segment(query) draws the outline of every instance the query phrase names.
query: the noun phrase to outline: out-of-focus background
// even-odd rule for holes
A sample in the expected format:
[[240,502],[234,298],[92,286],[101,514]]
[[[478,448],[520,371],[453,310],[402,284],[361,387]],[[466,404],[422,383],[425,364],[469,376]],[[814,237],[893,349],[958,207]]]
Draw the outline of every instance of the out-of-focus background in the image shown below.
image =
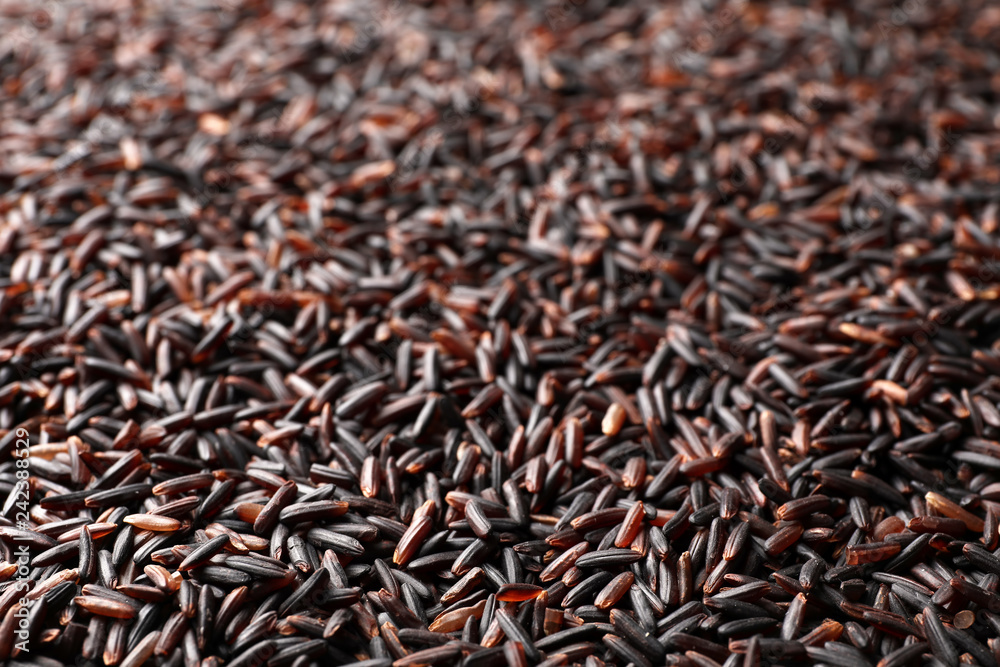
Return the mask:
[[[126,206],[127,214],[204,235],[242,225],[264,206],[292,217],[310,209],[352,208],[346,219],[376,218],[414,206],[457,207],[466,218],[499,217],[508,233],[525,234],[540,200],[574,206],[581,194],[598,203],[620,199],[615,209],[680,222],[716,212],[707,202],[730,204],[752,218],[800,210],[863,234],[892,206],[920,214],[972,187],[993,193],[999,180],[1000,6],[990,2],[675,2],[433,2],[78,2],[0,3],[0,208],[7,211],[27,191],[41,218],[67,216],[105,198]],[[553,243],[564,239],[557,225],[545,232]]]

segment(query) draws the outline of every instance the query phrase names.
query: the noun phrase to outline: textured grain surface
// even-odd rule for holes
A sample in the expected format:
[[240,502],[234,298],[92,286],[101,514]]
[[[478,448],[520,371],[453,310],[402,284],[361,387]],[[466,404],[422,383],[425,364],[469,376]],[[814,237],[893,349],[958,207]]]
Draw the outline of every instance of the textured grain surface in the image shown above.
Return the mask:
[[0,524],[0,660],[19,665],[259,667],[469,665],[997,665],[1000,631],[1000,186],[1000,12],[986,2],[825,4],[677,3],[311,3],[55,2],[35,5],[0,1]]

